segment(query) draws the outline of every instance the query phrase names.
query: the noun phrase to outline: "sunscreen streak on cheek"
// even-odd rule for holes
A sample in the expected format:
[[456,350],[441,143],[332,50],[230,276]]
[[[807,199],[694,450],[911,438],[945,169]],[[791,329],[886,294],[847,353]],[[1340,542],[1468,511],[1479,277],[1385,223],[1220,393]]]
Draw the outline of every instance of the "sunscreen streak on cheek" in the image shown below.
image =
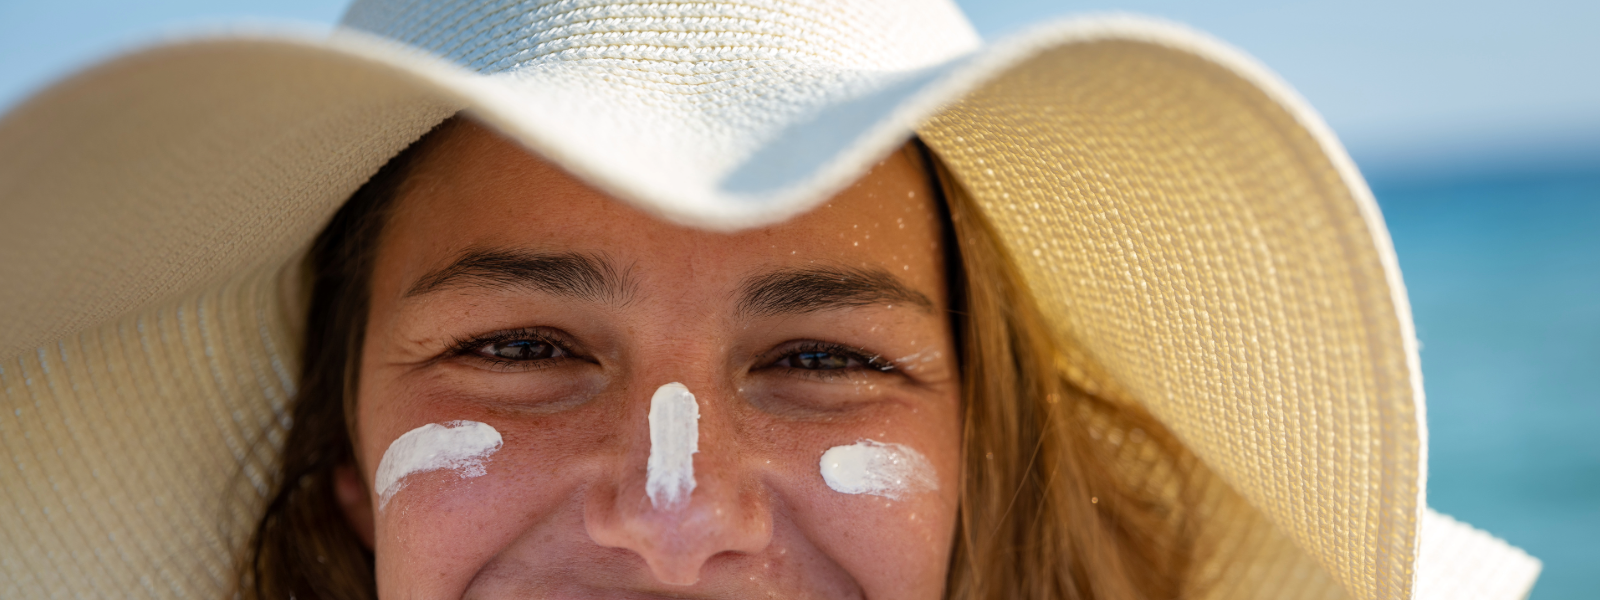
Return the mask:
[[383,509],[391,498],[405,486],[404,478],[412,474],[445,469],[456,470],[462,479],[486,475],[484,461],[503,445],[502,436],[492,427],[484,423],[464,420],[438,424],[428,424],[410,431],[396,439],[385,452],[377,472],[375,486],[379,493],[379,511]]
[[696,486],[693,468],[693,454],[698,453],[698,405],[694,397],[683,384],[674,382],[662,385],[653,395],[648,416],[651,446],[647,464],[646,491],[653,507],[659,510],[679,507],[688,498]]
[[832,447],[824,453],[820,462],[821,475],[831,489],[844,494],[868,494],[898,500],[909,494],[937,490],[938,486],[930,463],[917,451],[904,445],[878,442],[873,440],[862,440],[853,445]]

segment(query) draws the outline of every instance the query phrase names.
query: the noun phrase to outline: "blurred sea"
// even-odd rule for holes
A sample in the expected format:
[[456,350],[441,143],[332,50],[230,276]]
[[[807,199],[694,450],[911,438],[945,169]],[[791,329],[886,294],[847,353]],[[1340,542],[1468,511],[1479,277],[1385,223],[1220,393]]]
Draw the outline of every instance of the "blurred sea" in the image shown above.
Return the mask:
[[1563,172],[1527,173],[1468,172],[1424,177],[1375,177],[1371,183],[1390,230],[1409,293],[1420,339],[1430,438],[1428,501],[1434,508],[1509,541],[1543,561],[1545,569],[1531,596],[1532,600],[1573,600],[1595,598],[1600,586],[1600,169],[1576,169]]

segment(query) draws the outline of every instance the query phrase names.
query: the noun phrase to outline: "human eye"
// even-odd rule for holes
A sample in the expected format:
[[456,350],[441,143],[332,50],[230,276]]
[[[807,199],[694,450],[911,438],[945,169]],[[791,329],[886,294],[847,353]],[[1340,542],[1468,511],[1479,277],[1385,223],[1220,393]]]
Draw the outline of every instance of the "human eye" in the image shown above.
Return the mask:
[[514,330],[494,333],[465,340],[455,345],[454,355],[495,368],[509,370],[522,370],[546,366],[574,356],[565,343],[550,332],[538,330]]
[[789,370],[805,375],[826,377],[864,371],[875,372],[887,372],[893,370],[893,365],[875,354],[856,348],[852,348],[842,345],[810,342],[800,344],[780,350],[777,360],[770,363],[771,367]]

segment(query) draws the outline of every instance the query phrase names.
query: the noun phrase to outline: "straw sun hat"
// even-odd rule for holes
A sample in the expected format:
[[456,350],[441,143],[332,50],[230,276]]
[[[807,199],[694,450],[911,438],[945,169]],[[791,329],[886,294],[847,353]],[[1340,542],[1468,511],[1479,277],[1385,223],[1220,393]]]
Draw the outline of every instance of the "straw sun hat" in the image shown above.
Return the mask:
[[670,221],[724,231],[775,223],[819,204],[915,132],[936,152],[994,221],[1053,323],[1092,357],[1101,383],[1144,405],[1194,451],[1216,482],[1203,507],[1216,598],[1521,598],[1540,568],[1527,554],[1426,508],[1423,394],[1409,308],[1386,229],[1365,184],[1321,119],[1280,80],[1241,53],[1182,27],[1131,18],[1071,19],[984,46],[956,7],[940,0],[809,3],[789,1],[359,0],[331,37],[246,31],[172,42],[116,57],[41,92],[0,119],[0,527],[0,597],[220,597],[230,580],[230,556],[255,518],[296,383],[299,257],[336,208],[389,158],[447,116],[462,110],[611,195]]

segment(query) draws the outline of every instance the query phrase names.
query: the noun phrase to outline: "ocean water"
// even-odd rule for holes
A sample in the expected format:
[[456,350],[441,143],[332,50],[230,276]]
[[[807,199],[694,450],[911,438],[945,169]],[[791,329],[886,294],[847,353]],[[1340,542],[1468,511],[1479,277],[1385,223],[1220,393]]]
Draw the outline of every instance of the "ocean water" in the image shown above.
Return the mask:
[[1600,597],[1600,169],[1559,173],[1523,174],[1466,173],[1410,179],[1376,179],[1371,183],[1392,235],[1412,305],[1420,339],[1430,438],[1428,503],[1438,510],[1499,536],[1544,561],[1545,570],[1530,597],[1534,600],[1574,600]]

